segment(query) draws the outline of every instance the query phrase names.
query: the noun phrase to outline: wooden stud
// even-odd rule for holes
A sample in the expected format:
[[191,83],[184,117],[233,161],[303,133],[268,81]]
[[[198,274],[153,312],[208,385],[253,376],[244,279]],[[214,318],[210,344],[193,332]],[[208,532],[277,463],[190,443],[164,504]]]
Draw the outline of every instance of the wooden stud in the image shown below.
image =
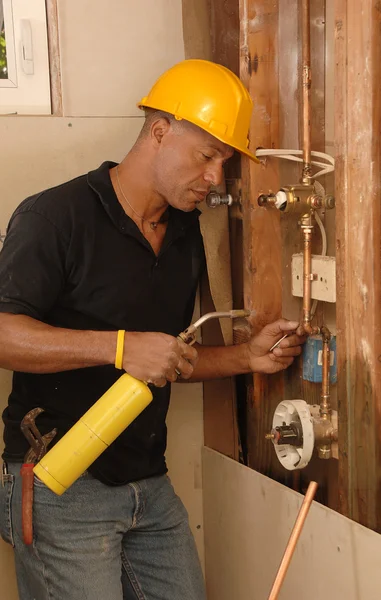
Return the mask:
[[381,152],[380,143],[381,107],[380,103],[381,3],[375,0],[337,0],[335,4],[336,80],[336,95],[335,100],[337,259],[338,391],[339,413],[339,482],[341,511],[349,517],[381,533],[381,265],[381,201]]
[[[236,460],[239,460],[240,448],[237,422],[235,378],[228,378],[224,380],[204,382],[204,441],[205,445]],[[208,0],[212,55],[207,57],[237,73],[238,69],[238,45],[239,33],[238,0]],[[217,322],[212,322],[203,328],[203,343],[207,345],[222,345],[223,341],[220,328]],[[211,298],[209,286],[205,280],[201,288],[201,312],[204,314],[215,309]],[[226,174],[227,177],[232,177],[236,182],[237,175],[236,162]],[[191,2],[195,6],[195,0]],[[237,304],[237,308],[243,305]]]
[[[260,193],[278,189],[279,183],[278,164],[272,160],[263,165],[257,165],[244,158],[242,162],[242,197],[244,264],[244,284],[245,306],[256,311],[257,315],[254,321],[254,331],[261,329],[265,323],[272,322],[281,316],[282,309],[281,264],[281,239],[279,213],[258,207],[257,200]],[[261,147],[270,148],[279,147],[279,99],[278,76],[278,1],[240,0],[241,41],[240,48],[240,76],[250,92],[254,105],[251,134],[251,148]],[[252,395],[248,397],[247,441],[248,447],[248,464],[257,470],[283,480],[287,477],[276,458],[272,444],[264,439],[264,435],[271,427],[273,412],[283,396],[283,374],[268,377],[255,374]]]
[[60,57],[59,34],[58,13],[57,0],[46,0],[47,25],[48,39],[49,58],[50,78],[51,96],[52,112],[53,116],[63,116],[62,87]]

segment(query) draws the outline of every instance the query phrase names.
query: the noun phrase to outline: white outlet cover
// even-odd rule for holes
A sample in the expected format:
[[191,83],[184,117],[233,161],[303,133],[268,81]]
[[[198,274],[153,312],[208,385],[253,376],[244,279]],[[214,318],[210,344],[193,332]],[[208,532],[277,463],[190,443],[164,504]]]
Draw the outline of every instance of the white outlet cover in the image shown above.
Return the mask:
[[[336,303],[336,261],[335,257],[326,256],[312,255],[312,274],[316,275],[316,280],[313,280],[311,286],[311,299],[320,301]],[[303,297],[303,253],[292,255],[292,263],[291,267],[292,275],[292,295],[298,297]]]

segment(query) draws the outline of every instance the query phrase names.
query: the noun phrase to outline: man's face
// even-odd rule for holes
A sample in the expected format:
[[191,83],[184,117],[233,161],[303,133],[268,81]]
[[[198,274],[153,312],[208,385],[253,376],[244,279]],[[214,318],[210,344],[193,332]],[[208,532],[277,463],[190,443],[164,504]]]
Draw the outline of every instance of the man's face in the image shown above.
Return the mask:
[[204,200],[212,187],[220,184],[223,178],[223,167],[225,163],[233,154],[233,149],[199,128],[189,123],[180,122],[169,127],[162,137],[155,158],[154,170],[156,191],[172,206],[186,212],[192,211],[198,204]]

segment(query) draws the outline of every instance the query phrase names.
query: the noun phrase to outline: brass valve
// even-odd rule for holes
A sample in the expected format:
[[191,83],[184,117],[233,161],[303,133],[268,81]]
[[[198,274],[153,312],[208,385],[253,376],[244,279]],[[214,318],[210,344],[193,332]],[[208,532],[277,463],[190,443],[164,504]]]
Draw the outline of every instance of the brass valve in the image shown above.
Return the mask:
[[334,197],[330,195],[326,196],[322,196],[316,193],[314,185],[296,184],[283,187],[275,194],[261,194],[258,198],[258,205],[264,207],[270,207],[272,206],[285,213],[304,214],[312,210],[325,208],[328,209],[334,208],[335,202]]

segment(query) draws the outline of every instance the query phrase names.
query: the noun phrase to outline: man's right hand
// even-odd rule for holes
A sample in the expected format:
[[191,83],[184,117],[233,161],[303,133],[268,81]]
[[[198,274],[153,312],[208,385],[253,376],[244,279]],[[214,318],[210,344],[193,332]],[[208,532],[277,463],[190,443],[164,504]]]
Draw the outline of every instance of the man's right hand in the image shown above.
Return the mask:
[[124,349],[123,368],[127,373],[136,378],[159,387],[164,387],[168,381],[175,382],[179,372],[182,379],[189,379],[193,372],[198,356],[196,349],[186,344],[181,340],[163,333],[149,332],[130,332],[126,331],[125,336]]

